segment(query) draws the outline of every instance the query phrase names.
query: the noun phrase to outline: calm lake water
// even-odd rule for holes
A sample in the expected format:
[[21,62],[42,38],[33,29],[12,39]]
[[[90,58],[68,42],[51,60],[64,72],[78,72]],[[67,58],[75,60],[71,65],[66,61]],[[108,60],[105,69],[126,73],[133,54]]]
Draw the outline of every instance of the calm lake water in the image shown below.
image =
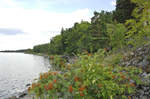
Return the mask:
[[34,79],[38,77],[41,72],[49,71],[47,70],[50,68],[49,59],[45,57],[34,55],[19,53],[0,53],[0,99],[4,99],[9,97],[13,95],[17,95],[18,93],[23,92],[27,87],[25,86],[33,81],[33,79]]

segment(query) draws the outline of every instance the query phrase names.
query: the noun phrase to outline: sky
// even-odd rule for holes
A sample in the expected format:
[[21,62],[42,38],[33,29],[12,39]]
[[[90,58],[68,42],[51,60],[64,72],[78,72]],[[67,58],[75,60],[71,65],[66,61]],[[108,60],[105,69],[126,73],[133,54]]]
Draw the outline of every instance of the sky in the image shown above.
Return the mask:
[[72,27],[75,22],[88,21],[90,22],[90,18],[93,16],[93,12],[96,11],[100,12],[101,10],[110,11],[114,10],[115,8],[115,0],[0,0],[0,50],[14,50],[31,48],[35,45],[46,43],[50,42],[50,39],[55,36],[59,34],[60,34],[61,28],[68,28]]

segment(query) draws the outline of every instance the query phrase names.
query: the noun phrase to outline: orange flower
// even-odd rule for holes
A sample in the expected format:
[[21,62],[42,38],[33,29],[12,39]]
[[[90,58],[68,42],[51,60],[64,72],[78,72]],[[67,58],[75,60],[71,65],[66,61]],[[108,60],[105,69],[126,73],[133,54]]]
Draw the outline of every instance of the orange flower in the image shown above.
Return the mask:
[[54,59],[54,56],[50,56],[50,59]]
[[42,76],[44,75],[40,74],[40,80],[44,77]]
[[52,81],[55,83],[58,81],[55,79]]
[[84,91],[85,89],[85,87],[83,86],[79,88],[79,91]]
[[47,85],[44,86],[45,90],[49,90],[48,89]]
[[135,84],[133,83],[130,84],[131,87],[135,87]]
[[48,76],[52,75],[52,73],[50,72],[48,72]]
[[44,78],[47,79],[48,78],[48,74],[46,73],[44,73]]
[[59,73],[57,72],[53,72],[53,75],[57,75]]
[[74,80],[75,82],[79,81],[79,77],[75,77]]
[[126,76],[124,75],[121,76],[122,79],[126,79]]
[[90,53],[88,53],[88,56],[92,56],[92,54]]
[[37,86],[36,85],[34,82],[32,85],[32,89],[33,89]]
[[40,87],[40,83],[38,83],[37,86]]
[[28,87],[28,92],[30,92],[31,88],[32,87]]
[[98,86],[100,89],[103,85],[102,84],[98,84]]
[[105,51],[107,51],[107,48],[104,48]]
[[80,96],[84,96],[83,91],[82,93],[81,91]]
[[128,99],[131,99],[131,96],[128,96]]
[[117,77],[114,75],[111,77],[114,79]]
[[48,86],[48,90],[51,90],[53,87],[53,83],[49,83]]
[[72,93],[73,89],[71,85],[69,87],[69,92]]

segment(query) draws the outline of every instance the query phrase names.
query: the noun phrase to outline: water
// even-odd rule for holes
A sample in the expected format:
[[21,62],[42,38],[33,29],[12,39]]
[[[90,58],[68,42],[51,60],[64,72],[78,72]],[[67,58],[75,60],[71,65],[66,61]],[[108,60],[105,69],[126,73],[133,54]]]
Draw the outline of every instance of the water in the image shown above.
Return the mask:
[[25,86],[33,81],[33,79],[34,79],[38,77],[41,72],[47,72],[50,67],[48,58],[40,56],[34,55],[25,54],[21,53],[0,53],[0,99],[4,99],[9,97],[13,95],[17,95],[18,93],[23,92],[27,87]]

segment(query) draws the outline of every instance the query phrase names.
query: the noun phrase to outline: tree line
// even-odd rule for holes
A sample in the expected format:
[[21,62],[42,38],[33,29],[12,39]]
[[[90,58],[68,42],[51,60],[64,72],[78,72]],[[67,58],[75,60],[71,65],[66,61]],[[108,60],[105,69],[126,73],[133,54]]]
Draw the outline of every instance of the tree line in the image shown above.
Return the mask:
[[63,55],[64,54],[71,55],[79,53],[83,53],[81,52],[86,51],[93,53],[97,51],[99,49],[114,50],[118,49],[122,49],[130,45],[131,46],[135,46],[148,42],[148,41],[150,37],[150,4],[149,0],[116,0],[116,8],[115,10],[110,12],[104,11],[98,12],[94,11],[94,15],[91,19],[91,22],[83,21],[79,23],[74,23],[74,26],[70,28],[66,28],[66,29],[62,28],[61,31],[60,35],[58,35],[54,37],[50,40],[50,43],[38,45],[34,46],[32,51],[39,53],[55,54],[59,54]]

